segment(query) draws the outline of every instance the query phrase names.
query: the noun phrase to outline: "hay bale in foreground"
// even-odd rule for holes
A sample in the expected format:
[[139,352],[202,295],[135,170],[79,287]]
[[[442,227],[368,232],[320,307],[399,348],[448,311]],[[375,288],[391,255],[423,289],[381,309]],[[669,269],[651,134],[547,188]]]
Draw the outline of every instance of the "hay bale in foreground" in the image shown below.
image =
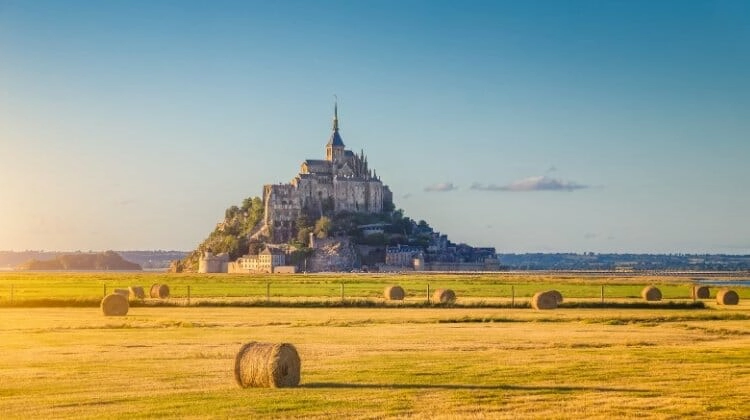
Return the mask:
[[739,302],[739,298],[738,294],[734,290],[726,289],[722,289],[717,292],[716,301],[717,299],[717,304],[724,305],[737,305]]
[[558,305],[557,296],[553,293],[548,292],[550,291],[542,291],[534,294],[531,300],[531,304],[532,308],[537,310],[556,309]]
[[561,293],[559,291],[555,290],[551,290],[546,292],[554,296],[556,300],[558,305],[563,302],[563,297]]
[[169,297],[170,291],[168,286],[163,284],[153,284],[150,289],[150,298],[157,298],[164,299]]
[[118,294],[122,295],[126,297],[126,299],[129,297],[130,293],[131,292],[127,289],[115,288],[113,291],[114,294]]
[[642,298],[647,301],[661,301],[662,295],[660,290],[654,286],[647,286],[642,290],[641,295]]
[[145,297],[145,292],[142,286],[132,286],[130,287],[129,288],[130,296],[131,298],[140,299],[144,299]]
[[393,285],[385,288],[384,292],[384,296],[386,300],[403,300],[405,296],[404,290],[401,286],[397,285]]
[[436,289],[433,295],[433,303],[439,303],[444,304],[451,303],[455,302],[456,298],[455,292],[450,289]]
[[255,387],[269,387],[276,388],[297,386],[300,381],[300,372],[301,362],[295,347],[291,344],[285,343],[277,344],[271,343],[249,342],[242,346],[236,356],[234,372],[236,381],[242,388]]
[[710,290],[708,286],[700,286],[694,285],[691,290],[691,298],[696,299],[708,299],[710,296]]
[[128,298],[121,294],[116,293],[112,293],[104,297],[101,302],[100,305],[102,312],[105,316],[124,316],[128,313],[129,307]]

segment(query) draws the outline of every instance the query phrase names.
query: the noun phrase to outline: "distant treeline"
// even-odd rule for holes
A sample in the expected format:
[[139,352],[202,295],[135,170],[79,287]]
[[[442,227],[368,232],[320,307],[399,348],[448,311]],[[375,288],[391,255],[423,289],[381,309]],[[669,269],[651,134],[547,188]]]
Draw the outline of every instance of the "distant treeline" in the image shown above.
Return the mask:
[[120,255],[113,251],[107,251],[102,253],[77,253],[60,255],[50,260],[40,260],[32,259],[17,266],[16,269],[23,270],[141,270],[142,268],[139,264],[124,260]]
[[[164,269],[168,268],[171,261],[182,259],[188,253],[181,251],[147,250],[140,251],[114,251],[127,261],[138,264],[145,269]],[[10,269],[18,266],[31,260],[44,261],[53,260],[60,256],[75,254],[93,254],[93,252],[81,252],[83,251],[68,252],[38,251],[31,250],[27,251],[0,251],[0,268]]]

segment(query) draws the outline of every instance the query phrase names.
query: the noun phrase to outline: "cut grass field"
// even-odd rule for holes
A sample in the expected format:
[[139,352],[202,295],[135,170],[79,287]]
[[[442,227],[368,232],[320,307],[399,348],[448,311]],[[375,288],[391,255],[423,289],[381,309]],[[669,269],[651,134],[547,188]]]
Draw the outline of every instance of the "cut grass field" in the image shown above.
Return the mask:
[[[597,309],[563,308],[551,311],[502,308],[289,308],[267,307],[132,307],[126,317],[103,317],[97,308],[0,308],[0,411],[4,418],[234,418],[238,417],[371,418],[572,418],[680,418],[687,417],[746,418],[750,387],[750,304],[743,299],[738,306],[724,307],[709,303],[705,309]],[[233,365],[236,352],[247,341],[294,343],[303,362],[299,388],[269,389],[240,389],[234,381]],[[548,283],[513,279],[516,288],[548,288]],[[203,277],[207,290],[221,291],[220,286],[207,284],[222,277]],[[129,285],[132,279],[115,279],[111,286]],[[200,278],[184,277],[190,283]],[[383,278],[382,286],[394,278]],[[39,281],[53,284],[53,278]]]

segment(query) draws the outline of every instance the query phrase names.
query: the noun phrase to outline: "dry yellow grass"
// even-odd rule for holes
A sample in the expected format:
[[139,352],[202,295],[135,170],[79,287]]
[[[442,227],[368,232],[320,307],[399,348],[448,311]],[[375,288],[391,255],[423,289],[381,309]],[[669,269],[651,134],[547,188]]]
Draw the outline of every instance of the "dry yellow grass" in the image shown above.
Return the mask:
[[710,296],[710,290],[708,286],[704,286],[694,285],[691,290],[691,298],[696,299],[708,299]]
[[646,286],[641,292],[641,296],[644,300],[649,301],[659,301],[662,299],[662,295],[661,290],[654,286]]
[[455,302],[456,298],[456,295],[454,291],[450,289],[438,289],[434,292],[432,297],[433,303],[437,303],[444,304]]
[[269,387],[273,388],[292,387],[299,385],[301,364],[297,350],[292,344],[284,343],[279,344],[271,343],[262,343],[253,341],[243,345],[238,352],[235,359],[234,373],[236,382],[243,388],[254,387]]
[[734,290],[726,289],[722,289],[717,292],[716,300],[718,304],[723,305],[737,305],[739,302],[739,298],[738,294]]
[[130,294],[130,292],[128,289],[116,288],[115,288],[112,293],[122,295],[128,298]]
[[127,315],[129,308],[128,298],[120,293],[112,293],[112,294],[105,296],[102,300],[100,304],[100,308],[104,316],[123,316]]
[[164,299],[170,296],[170,290],[168,286],[164,284],[153,284],[150,289],[150,298],[154,298]]
[[531,301],[531,306],[533,309],[540,310],[555,309],[558,305],[558,299],[556,294],[549,291],[541,291],[543,292],[538,292],[533,295]]
[[130,287],[129,288],[129,292],[130,298],[135,299],[145,299],[145,292],[142,286],[132,286]]
[[546,293],[550,294],[555,297],[556,302],[559,304],[563,302],[563,297],[562,293],[557,290],[550,290]]
[[[132,308],[128,318],[91,317],[92,309],[0,309],[0,339],[4,350],[0,355],[0,410],[6,418],[94,418],[111,417],[228,418],[334,418],[562,418],[571,416],[585,418],[741,418],[746,414],[740,402],[750,399],[750,335],[746,332],[750,305],[742,301],[736,306],[699,311],[609,310],[562,309],[552,312],[538,312],[527,309],[409,309],[171,308]],[[264,342],[293,341],[305,366],[299,388],[241,390],[234,384],[233,373],[236,351],[249,336]],[[157,362],[160,369],[144,369],[125,375],[111,375],[111,366],[124,365],[150,366]],[[730,371],[733,375],[716,375],[716,371]],[[650,366],[646,376],[640,367]]]
[[401,286],[397,285],[393,285],[385,288],[384,292],[384,296],[386,300],[404,300],[405,296],[405,291]]

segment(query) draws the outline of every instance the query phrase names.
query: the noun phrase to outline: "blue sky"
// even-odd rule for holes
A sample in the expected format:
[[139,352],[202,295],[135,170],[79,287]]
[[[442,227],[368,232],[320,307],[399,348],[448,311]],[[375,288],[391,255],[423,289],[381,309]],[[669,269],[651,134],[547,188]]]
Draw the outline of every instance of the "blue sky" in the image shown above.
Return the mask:
[[260,193],[264,184],[290,181],[305,158],[321,158],[330,132],[334,93],[338,96],[341,135],[350,150],[364,149],[370,164],[394,192],[395,203],[411,218],[425,220],[456,242],[496,247],[499,252],[645,252],[750,253],[749,195],[750,173],[750,3],[744,1],[293,1],[273,2],[225,1],[0,1],[0,250],[193,249],[213,228],[227,207]]

